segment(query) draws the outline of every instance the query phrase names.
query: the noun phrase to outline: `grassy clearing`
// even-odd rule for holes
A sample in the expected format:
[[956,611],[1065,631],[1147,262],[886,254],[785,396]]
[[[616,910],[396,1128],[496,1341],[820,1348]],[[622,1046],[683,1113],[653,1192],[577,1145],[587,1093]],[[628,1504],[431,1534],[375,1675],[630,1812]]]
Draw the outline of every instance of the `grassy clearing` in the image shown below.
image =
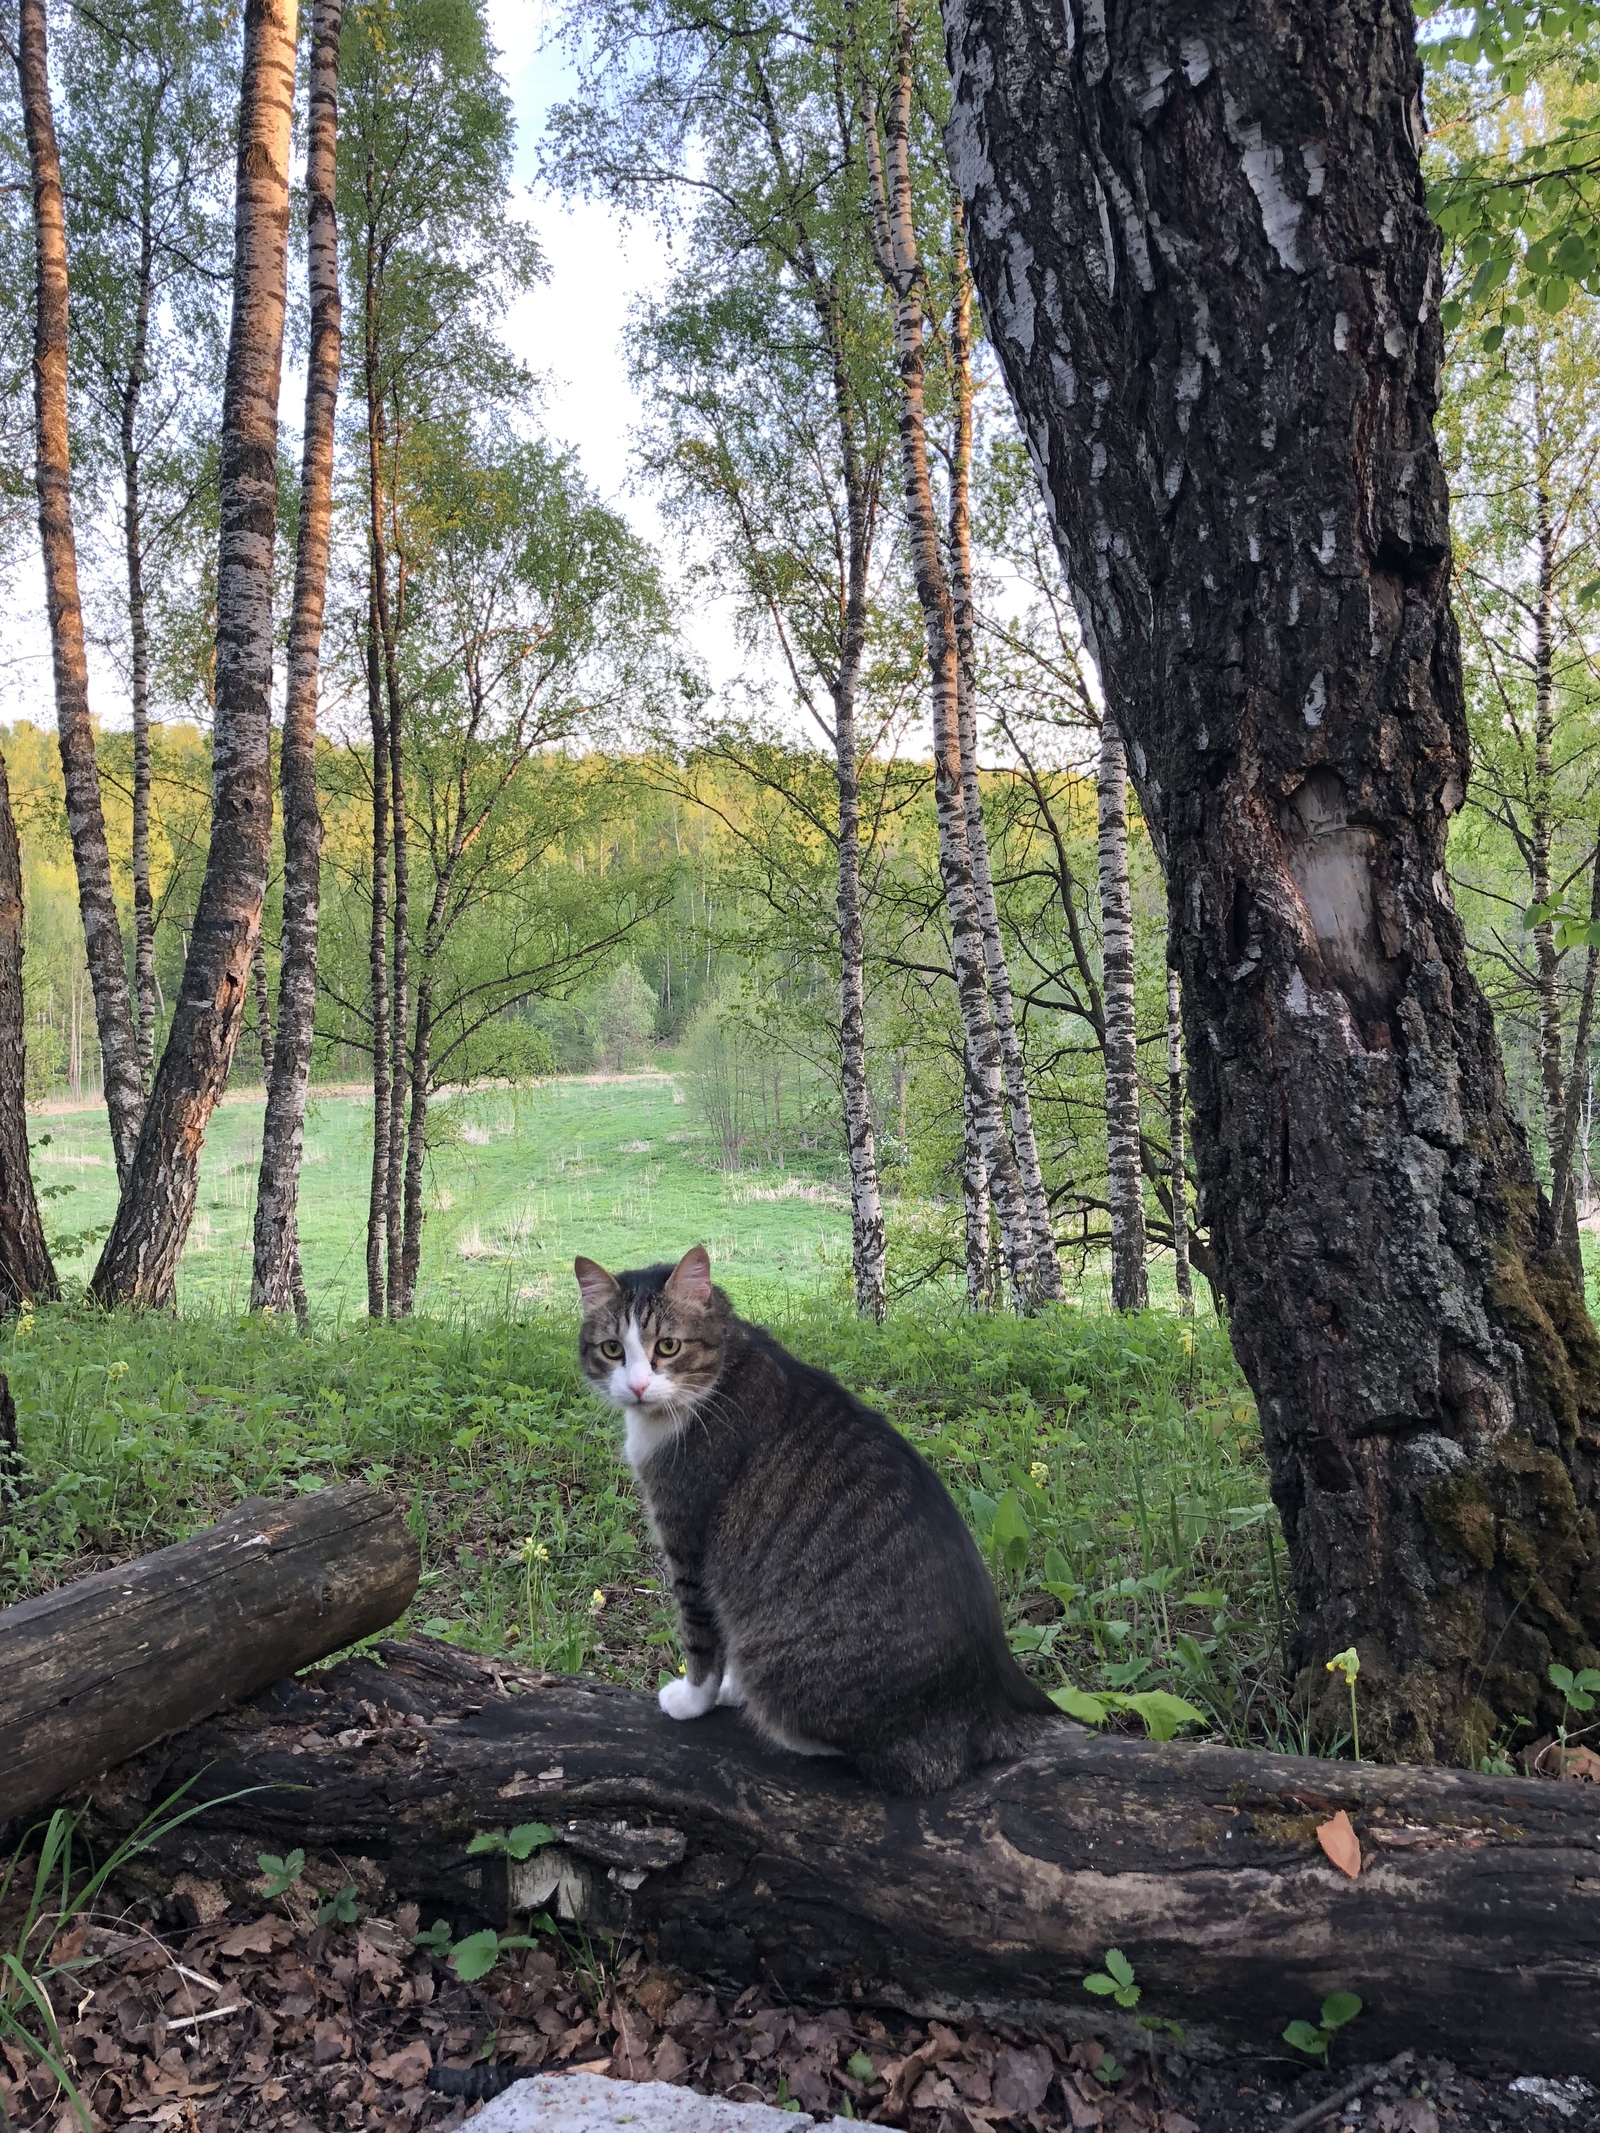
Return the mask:
[[[533,1306],[516,1316],[439,1318],[297,1335],[290,1326],[210,1315],[144,1320],[45,1310],[0,1334],[0,1362],[16,1392],[33,1490],[0,1537],[0,1605],[97,1565],[177,1539],[248,1493],[284,1494],[359,1475],[399,1493],[424,1550],[424,1583],[408,1620],[471,1647],[649,1686],[678,1663],[671,1619],[613,1425],[576,1374],[572,1314]],[[1282,1691],[1282,1547],[1268,1500],[1254,1413],[1220,1327],[1154,1312],[1129,1320],[1063,1307],[1030,1321],[972,1318],[948,1306],[901,1310],[881,1329],[816,1296],[764,1313],[797,1353],[830,1367],[886,1410],[940,1468],[990,1553],[1013,1631],[1045,1684],[1183,1694],[1232,1739],[1299,1743]]]

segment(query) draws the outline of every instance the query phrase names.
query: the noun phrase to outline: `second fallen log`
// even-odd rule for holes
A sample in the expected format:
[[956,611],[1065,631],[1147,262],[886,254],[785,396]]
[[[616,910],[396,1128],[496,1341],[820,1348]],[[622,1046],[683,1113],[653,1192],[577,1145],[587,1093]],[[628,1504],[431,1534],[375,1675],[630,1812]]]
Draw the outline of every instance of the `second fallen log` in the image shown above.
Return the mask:
[[0,1611],[0,1827],[144,1748],[393,1623],[409,1603],[421,1573],[418,1547],[394,1501],[359,1483],[276,1503],[254,1497],[193,1538]]

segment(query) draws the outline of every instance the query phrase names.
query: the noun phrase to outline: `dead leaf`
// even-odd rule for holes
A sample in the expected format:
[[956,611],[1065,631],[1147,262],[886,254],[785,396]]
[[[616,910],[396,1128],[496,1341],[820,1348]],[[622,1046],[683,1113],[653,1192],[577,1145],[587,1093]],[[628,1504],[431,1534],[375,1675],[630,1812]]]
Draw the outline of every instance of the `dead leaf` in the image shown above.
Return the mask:
[[936,2074],[931,2069],[923,2074],[910,2098],[913,2107],[922,2110],[953,2108],[957,2102],[956,2092],[948,2079]]
[[395,2083],[405,2089],[417,2088],[424,2083],[433,2063],[431,2049],[425,2040],[417,2039],[391,2055],[373,2060],[370,2064],[370,2071],[378,2080]]
[[673,2083],[680,2081],[688,2070],[690,2060],[677,2039],[669,2034],[665,2036],[657,2047],[651,2062],[653,2076],[658,2081]]
[[1028,2049],[1005,2049],[996,2054],[993,2076],[992,2101],[996,2110],[1019,2114],[1035,2111],[1042,2106],[1054,2072],[1054,2063],[1048,2049],[1041,2044]]
[[1562,1760],[1561,1776],[1568,1780],[1594,1782],[1600,1779],[1600,1755],[1586,1746],[1581,1745],[1567,1749]]
[[1425,2099],[1406,2098],[1398,2101],[1381,2103],[1375,2111],[1373,2121],[1374,2133],[1439,2133],[1439,2121],[1435,2106]]
[[1320,1846],[1331,1863],[1341,1872],[1353,1880],[1359,1876],[1362,1868],[1362,1856],[1359,1841],[1347,1813],[1342,1809],[1328,1821],[1318,1825],[1316,1833]]
[[268,1913],[250,1923],[235,1928],[221,1943],[218,1952],[225,1957],[239,1957],[247,1955],[270,1955],[291,1945],[294,1935],[287,1922]]
[[313,2063],[318,2066],[327,2065],[349,2056],[351,2042],[349,2023],[341,2017],[331,2017],[316,2022],[313,2034]]

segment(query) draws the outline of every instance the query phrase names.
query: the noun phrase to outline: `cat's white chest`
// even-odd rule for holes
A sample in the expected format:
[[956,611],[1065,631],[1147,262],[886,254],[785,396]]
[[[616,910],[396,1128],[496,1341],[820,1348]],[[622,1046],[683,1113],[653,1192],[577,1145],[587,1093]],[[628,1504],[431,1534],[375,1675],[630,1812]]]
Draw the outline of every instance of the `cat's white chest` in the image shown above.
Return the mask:
[[642,1407],[630,1407],[625,1412],[624,1457],[637,1476],[645,1463],[676,1433],[677,1418],[654,1415]]

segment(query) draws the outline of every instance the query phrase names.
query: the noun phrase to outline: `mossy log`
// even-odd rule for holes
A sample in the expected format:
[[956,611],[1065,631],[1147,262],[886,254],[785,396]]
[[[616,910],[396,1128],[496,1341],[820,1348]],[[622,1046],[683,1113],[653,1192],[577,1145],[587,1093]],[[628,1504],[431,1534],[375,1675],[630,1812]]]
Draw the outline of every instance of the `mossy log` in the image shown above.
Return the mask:
[[145,1747],[393,1623],[411,1600],[421,1571],[417,1544],[393,1500],[357,1483],[279,1503],[253,1498],[194,1538],[0,1611],[0,1828]]
[[[124,1830],[185,1778],[221,1802],[178,1831],[154,1862],[155,1885],[188,1870],[250,1901],[259,1851],[305,1847],[310,1879],[326,1889],[354,1879],[369,1903],[412,1901],[460,1931],[546,1909],[597,1930],[652,1939],[661,1959],[729,1984],[767,1979],[798,2000],[864,1999],[925,2014],[983,2014],[1147,2042],[1081,1983],[1114,1945],[1132,1960],[1143,1995],[1138,2012],[1183,2024],[1190,2051],[1227,2047],[1283,2052],[1281,2031],[1336,1989],[1360,1993],[1359,2051],[1436,2048],[1464,2063],[1600,2075],[1600,1819],[1589,1787],[1442,1769],[1378,1767],[1092,1735],[1066,1723],[1040,1752],[929,1800],[874,1795],[847,1765],[769,1752],[733,1712],[678,1725],[640,1692],[511,1670],[432,1643],[408,1643],[277,1688],[130,1763],[97,1788],[97,1815]],[[521,1864],[467,1851],[475,1833],[547,1822],[557,1840]],[[1364,1855],[1354,1880],[1329,1863],[1317,1829],[1343,1809]]]

